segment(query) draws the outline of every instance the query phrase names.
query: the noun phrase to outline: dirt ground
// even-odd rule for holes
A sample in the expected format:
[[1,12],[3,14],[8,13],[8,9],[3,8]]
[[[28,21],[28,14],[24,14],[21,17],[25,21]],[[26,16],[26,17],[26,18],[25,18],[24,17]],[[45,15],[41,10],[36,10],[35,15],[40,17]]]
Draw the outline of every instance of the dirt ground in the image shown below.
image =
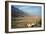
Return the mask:
[[31,25],[36,25],[37,26],[38,25],[39,27],[39,22],[41,18],[38,16],[26,16],[22,17],[18,17],[12,18],[12,28],[29,28],[33,26]]

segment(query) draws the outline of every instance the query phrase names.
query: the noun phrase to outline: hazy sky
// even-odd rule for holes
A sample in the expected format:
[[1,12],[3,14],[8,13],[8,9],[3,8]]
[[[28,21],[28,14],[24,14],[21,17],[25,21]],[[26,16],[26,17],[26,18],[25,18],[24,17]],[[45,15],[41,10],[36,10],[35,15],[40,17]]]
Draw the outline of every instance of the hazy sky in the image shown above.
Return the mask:
[[15,5],[13,6],[23,11],[24,12],[25,12],[30,15],[34,15],[41,16],[41,11],[42,13],[41,8],[41,6],[33,6],[21,5]]

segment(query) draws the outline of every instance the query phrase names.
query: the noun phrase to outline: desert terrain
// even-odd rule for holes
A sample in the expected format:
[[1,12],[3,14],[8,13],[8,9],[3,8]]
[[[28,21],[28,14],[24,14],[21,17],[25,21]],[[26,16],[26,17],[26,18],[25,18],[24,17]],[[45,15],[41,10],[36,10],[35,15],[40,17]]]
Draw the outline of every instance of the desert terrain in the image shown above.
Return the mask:
[[23,17],[16,17],[12,18],[12,22],[11,20],[12,24],[11,22],[12,26],[11,24],[12,28],[27,28],[36,27],[40,27],[41,25],[41,17],[37,16],[25,16]]

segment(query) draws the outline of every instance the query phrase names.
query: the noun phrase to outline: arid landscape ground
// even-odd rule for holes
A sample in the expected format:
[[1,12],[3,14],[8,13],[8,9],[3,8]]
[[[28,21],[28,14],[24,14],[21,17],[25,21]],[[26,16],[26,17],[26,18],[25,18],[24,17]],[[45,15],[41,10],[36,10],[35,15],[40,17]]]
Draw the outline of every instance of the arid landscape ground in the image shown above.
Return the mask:
[[12,28],[26,28],[37,27],[42,26],[40,25],[41,21],[40,22],[41,18],[38,16],[23,16],[25,17],[20,17],[12,18]]

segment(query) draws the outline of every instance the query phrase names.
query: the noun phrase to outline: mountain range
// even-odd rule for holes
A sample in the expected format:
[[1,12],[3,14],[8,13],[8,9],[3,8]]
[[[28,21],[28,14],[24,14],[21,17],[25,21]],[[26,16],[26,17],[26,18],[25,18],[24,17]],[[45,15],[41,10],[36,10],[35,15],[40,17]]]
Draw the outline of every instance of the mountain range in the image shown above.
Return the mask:
[[21,10],[13,6],[11,6],[11,11],[12,17],[24,16],[26,16],[28,15]]

